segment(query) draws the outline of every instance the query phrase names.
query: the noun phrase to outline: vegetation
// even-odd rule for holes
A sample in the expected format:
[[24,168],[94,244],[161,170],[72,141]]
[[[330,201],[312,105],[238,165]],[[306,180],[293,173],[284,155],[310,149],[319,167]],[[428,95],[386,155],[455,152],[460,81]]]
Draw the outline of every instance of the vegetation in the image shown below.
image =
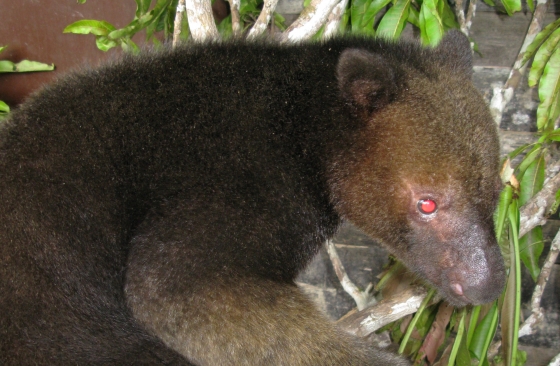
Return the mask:
[[[24,72],[43,71],[47,71],[54,70],[54,65],[50,65],[34,61],[25,60],[15,63],[5,60],[0,60],[0,73],[15,72]],[[10,110],[9,106],[4,102],[0,100],[0,121],[6,118]],[[6,49],[7,46],[0,46],[0,52]]]

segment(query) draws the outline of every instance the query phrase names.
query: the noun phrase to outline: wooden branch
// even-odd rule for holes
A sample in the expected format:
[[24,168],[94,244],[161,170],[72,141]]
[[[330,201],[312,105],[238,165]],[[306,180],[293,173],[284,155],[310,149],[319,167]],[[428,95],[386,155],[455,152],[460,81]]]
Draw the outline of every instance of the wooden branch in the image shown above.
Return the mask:
[[546,223],[546,216],[548,216],[549,211],[555,201],[555,194],[560,188],[560,173],[558,173],[543,186],[542,190],[529,200],[520,210],[520,229],[519,236],[520,238],[535,227]]
[[338,33],[342,17],[346,9],[349,0],[341,0],[333,9],[327,20],[324,28],[323,39],[327,39],[330,38]]
[[465,25],[468,32],[469,32],[472,25],[472,22],[476,12],[477,4],[477,0],[470,0],[469,3],[466,17],[465,21]]
[[197,42],[202,42],[212,40],[216,40],[220,38],[213,16],[210,0],[186,0],[185,4],[189,23],[189,27],[193,40]]
[[466,25],[464,6],[463,0],[456,0],[455,3],[455,13],[461,32],[467,36],[468,36],[469,32],[469,30]]
[[234,37],[236,37],[240,36],[242,31],[240,15],[240,0],[227,0],[230,4],[231,17],[232,25],[232,29]]
[[525,321],[519,329],[519,337],[532,334],[535,332],[535,326],[543,320],[544,316],[543,310],[540,306],[543,293],[544,293],[544,289],[548,281],[551,271],[560,251],[560,230],[556,235],[551,244],[551,247],[540,273],[533,294],[531,301],[531,309],[532,313]]
[[375,305],[364,310],[355,312],[351,312],[337,321],[340,328],[352,334],[362,337],[367,336],[385,325],[397,320],[405,316],[416,312],[427,294],[426,288],[420,286],[410,286],[406,291],[399,292],[397,296],[382,300]]
[[548,366],[560,366],[560,353],[554,357],[551,361]]
[[263,8],[257,20],[251,29],[248,35],[247,39],[254,39],[264,33],[272,17],[277,5],[278,0],[265,0]]
[[325,22],[335,6],[339,3],[340,0],[312,0],[310,5],[304,9],[296,21],[281,34],[279,38],[281,43],[290,42],[298,42],[312,37],[320,28]]
[[519,84],[521,78],[525,71],[527,65],[522,65],[521,62],[527,48],[532,42],[542,28],[542,23],[548,7],[548,0],[537,0],[537,5],[531,22],[522,46],[519,52],[517,59],[510,72],[508,79],[503,87],[494,88],[494,95],[490,103],[490,110],[498,127],[500,125],[504,109],[513,96],[515,90]]
[[328,254],[336,274],[344,290],[353,298],[356,303],[358,310],[362,310],[368,306],[375,304],[375,298],[370,294],[373,286],[371,283],[365,291],[361,291],[349,278],[339,257],[334,244],[331,240],[328,240],[326,244]]
[[[472,25],[472,20],[475,14],[477,0],[470,0],[468,3],[468,8],[466,16],[465,12],[463,0],[456,0],[455,7],[455,13],[457,20],[459,24],[460,31],[468,37],[469,35],[470,29]],[[470,42],[471,48],[472,50],[474,47],[474,42]]]
[[181,28],[183,17],[185,10],[185,0],[179,0],[177,7],[174,24],[172,47],[174,48],[178,45],[180,37],[181,32]]

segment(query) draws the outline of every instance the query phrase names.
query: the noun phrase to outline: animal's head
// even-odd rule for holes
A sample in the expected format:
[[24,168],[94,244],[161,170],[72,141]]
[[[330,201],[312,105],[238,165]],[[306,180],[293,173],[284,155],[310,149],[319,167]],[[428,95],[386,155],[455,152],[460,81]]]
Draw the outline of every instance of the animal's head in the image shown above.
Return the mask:
[[437,288],[450,303],[457,305],[486,303],[498,297],[503,288],[505,279],[504,264],[494,234],[493,215],[501,186],[499,178],[499,144],[496,127],[484,101],[471,82],[471,50],[465,37],[458,33],[451,33],[433,50],[405,50],[396,56],[389,53],[375,54],[362,50],[346,50],[340,57],[338,71],[340,89],[351,113],[365,124],[347,153],[340,154],[332,168],[330,181],[334,201],[340,213],[372,236],[379,239],[414,272]]

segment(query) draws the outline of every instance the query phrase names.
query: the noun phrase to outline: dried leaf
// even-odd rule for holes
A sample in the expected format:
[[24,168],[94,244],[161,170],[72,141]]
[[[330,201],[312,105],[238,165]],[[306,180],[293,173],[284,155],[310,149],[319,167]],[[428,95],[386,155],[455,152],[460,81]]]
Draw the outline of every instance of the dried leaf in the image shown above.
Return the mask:
[[453,313],[454,307],[444,302],[439,306],[436,317],[432,324],[430,330],[426,336],[419,352],[423,352],[430,363],[434,362],[438,353],[438,350],[445,340],[446,334],[446,328]]

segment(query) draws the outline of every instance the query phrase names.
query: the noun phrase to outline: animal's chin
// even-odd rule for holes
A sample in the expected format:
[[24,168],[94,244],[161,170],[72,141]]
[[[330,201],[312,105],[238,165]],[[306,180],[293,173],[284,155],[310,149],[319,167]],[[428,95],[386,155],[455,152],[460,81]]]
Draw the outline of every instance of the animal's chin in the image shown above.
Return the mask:
[[479,304],[480,302],[475,301],[465,295],[460,285],[458,289],[456,284],[454,286],[452,281],[443,273],[440,274],[440,276],[435,276],[425,273],[423,273],[419,276],[424,278],[426,283],[437,290],[439,295],[447,302],[451,305],[457,307],[462,307],[473,304]]
[[424,282],[432,287],[436,289],[439,295],[448,303],[453,306],[458,307],[463,307],[474,303],[473,301],[463,294],[464,295],[459,295],[445,285],[443,285],[438,281],[440,283],[435,283],[435,281],[431,281],[428,279]]
[[[499,293],[490,288],[485,290],[483,289],[463,288],[462,286],[469,286],[464,283],[462,285],[446,277],[436,286],[441,296],[450,304],[456,307],[463,307],[467,305],[480,305],[494,301],[499,295]],[[496,292],[496,296],[492,294]]]
[[476,303],[475,302],[463,295],[458,295],[449,291],[442,291],[440,290],[439,292],[448,303],[456,307],[463,307],[469,305]]
[[425,281],[429,285],[437,290],[441,297],[447,301],[451,305],[458,307],[463,307],[469,305],[478,305],[488,303],[493,301],[500,295],[503,286],[499,286],[489,281],[487,281],[478,287],[473,285],[467,281],[465,281],[456,275],[456,269],[450,268],[440,271],[436,271],[431,269],[427,271],[423,268],[419,268],[413,264],[409,265],[404,261],[409,270]]

